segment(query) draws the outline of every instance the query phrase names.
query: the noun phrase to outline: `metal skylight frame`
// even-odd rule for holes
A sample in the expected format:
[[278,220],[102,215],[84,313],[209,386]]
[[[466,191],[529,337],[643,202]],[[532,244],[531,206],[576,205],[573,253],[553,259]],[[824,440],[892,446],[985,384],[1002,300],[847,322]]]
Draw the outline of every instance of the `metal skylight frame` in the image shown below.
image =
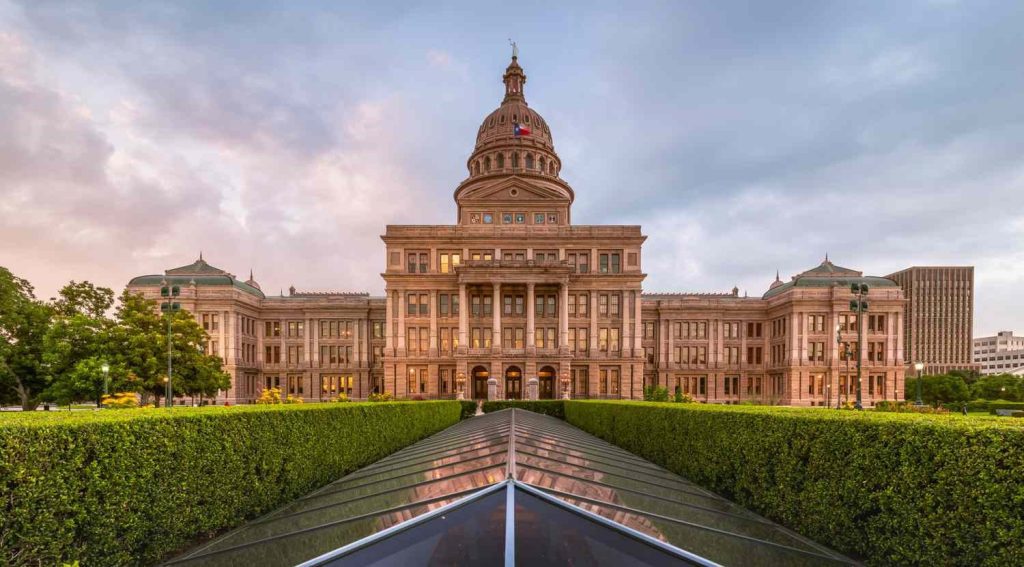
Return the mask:
[[[512,408],[467,420],[347,476],[168,563],[175,564],[229,557],[231,553],[293,537],[302,538],[311,533],[376,518],[388,518],[398,512],[448,501],[443,505],[302,562],[303,566],[321,565],[369,547],[505,489],[505,565],[514,565],[516,535],[515,514],[517,490],[658,550],[689,564],[716,565],[713,560],[660,539],[662,530],[647,533],[615,521],[598,512],[615,510],[646,522],[663,522],[720,536],[739,545],[766,546],[779,552],[825,561],[852,562],[841,555],[734,504],[650,462],[551,417]],[[489,470],[504,470],[503,478],[487,486],[476,486],[334,520],[270,535],[254,533],[258,538],[245,542],[243,529],[334,508],[423,485],[428,486],[462,476],[477,474]],[[291,506],[311,503],[349,490],[362,491],[378,483],[389,483],[423,474],[424,480],[319,506],[296,510]],[[634,507],[617,497],[630,493],[637,494],[642,505],[659,501],[678,510],[691,509],[698,513],[698,519],[671,516]],[[519,480],[527,471],[581,483],[582,495]],[[810,549],[802,549],[758,537],[764,532],[750,531],[743,524],[775,530]],[[721,501],[721,509],[671,498],[671,492],[692,496],[696,500]],[[724,529],[720,523],[700,524],[700,515],[711,514],[726,521]],[[504,453],[506,458],[466,470],[457,470],[478,461],[489,461]],[[455,466],[454,474],[431,478],[431,473]],[[659,495],[647,492],[633,484],[647,485],[662,491]],[[236,545],[212,549],[240,534]],[[566,468],[587,471],[586,476],[574,476]],[[729,517],[736,521],[737,532],[730,531]],[[537,464],[544,461],[559,465],[546,468]],[[640,529],[652,526],[641,522]],[[587,486],[600,489],[593,493]],[[583,506],[597,506],[591,511]],[[519,461],[527,457],[532,463]]]

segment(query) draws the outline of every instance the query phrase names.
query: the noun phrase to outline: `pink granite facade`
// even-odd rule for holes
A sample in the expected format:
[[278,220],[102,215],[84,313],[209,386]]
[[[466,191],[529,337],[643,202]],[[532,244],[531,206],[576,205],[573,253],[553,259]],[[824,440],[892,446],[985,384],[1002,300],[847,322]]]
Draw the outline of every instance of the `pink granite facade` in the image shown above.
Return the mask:
[[[857,364],[843,355],[845,345],[855,350],[858,325],[863,325],[863,395],[866,405],[903,394],[903,293],[896,283],[824,262],[784,283],[778,278],[761,298],[740,297],[738,292],[702,294],[645,294],[642,249],[646,237],[639,226],[573,225],[571,211],[576,193],[559,175],[562,166],[548,124],[524,100],[525,74],[514,57],[504,76],[505,96],[499,108],[483,119],[467,168],[468,177],[455,189],[455,225],[388,225],[383,233],[385,296],[344,293],[298,293],[267,298],[253,279],[243,282],[203,261],[130,281],[129,288],[156,299],[164,279],[182,286],[181,304],[209,331],[209,351],[222,356],[234,383],[218,401],[248,404],[270,385],[313,402],[343,393],[361,399],[373,392],[389,392],[401,398],[556,398],[642,398],[644,385],[660,385],[709,403],[756,403],[814,406],[835,405],[837,393],[853,399]],[[870,285],[870,311],[859,321],[849,309],[851,283]]]

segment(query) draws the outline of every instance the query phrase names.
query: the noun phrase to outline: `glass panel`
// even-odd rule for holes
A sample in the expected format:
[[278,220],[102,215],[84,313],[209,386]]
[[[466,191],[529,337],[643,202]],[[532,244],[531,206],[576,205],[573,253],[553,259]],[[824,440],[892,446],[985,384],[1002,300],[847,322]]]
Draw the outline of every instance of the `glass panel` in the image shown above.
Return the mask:
[[600,566],[689,564],[677,556],[593,520],[554,505],[522,490],[517,489],[515,495],[515,547],[516,563],[523,565],[595,565]]
[[504,561],[506,502],[506,490],[497,491],[412,527],[321,564],[346,567],[372,565],[502,565]]

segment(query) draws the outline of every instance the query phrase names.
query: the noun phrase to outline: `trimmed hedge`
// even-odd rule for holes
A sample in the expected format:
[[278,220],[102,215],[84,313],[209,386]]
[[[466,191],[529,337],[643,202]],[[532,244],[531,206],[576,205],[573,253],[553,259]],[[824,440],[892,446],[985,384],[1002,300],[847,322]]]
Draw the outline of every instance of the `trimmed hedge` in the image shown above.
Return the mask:
[[60,412],[0,415],[0,564],[53,565],[79,560],[83,565],[150,564],[207,536],[261,514],[459,421],[460,405],[454,401],[437,402],[320,404],[173,409],[113,410],[98,412]]
[[[1024,402],[1019,402],[1000,400],[975,400],[966,403],[968,411],[987,411],[994,414],[996,409],[1001,409],[1024,410]],[[947,410],[958,412],[962,410],[964,403],[960,402],[942,404]]]
[[474,416],[476,412],[477,406],[477,402],[472,400],[460,400],[461,409],[460,420],[467,419]]
[[634,402],[571,401],[564,404],[568,422],[658,464],[841,552],[868,559],[869,564],[1024,565],[1024,428],[1019,420],[951,415],[927,415],[744,406]]
[[486,401],[482,404],[484,413],[489,413],[499,411],[508,408],[518,408],[563,419],[565,419],[565,411],[564,400],[501,400],[497,401]]

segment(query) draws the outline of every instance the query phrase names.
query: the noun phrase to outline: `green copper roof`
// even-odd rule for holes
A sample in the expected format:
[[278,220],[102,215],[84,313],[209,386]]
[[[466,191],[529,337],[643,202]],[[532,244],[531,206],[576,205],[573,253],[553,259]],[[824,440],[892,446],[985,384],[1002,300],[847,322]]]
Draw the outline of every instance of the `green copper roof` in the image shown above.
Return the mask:
[[202,254],[196,261],[188,265],[166,270],[166,275],[232,275],[227,272],[211,265],[203,261]]
[[178,285],[182,287],[187,287],[194,281],[197,286],[230,286],[259,298],[265,298],[262,291],[246,283],[235,279],[229,275],[147,275],[135,277],[129,282],[128,286],[142,286],[149,285],[160,286],[165,279],[172,285]]
[[129,282],[128,286],[144,286],[148,285],[159,286],[166,280],[171,284],[186,287],[190,286],[193,282],[198,286],[230,286],[259,298],[266,298],[250,275],[250,281],[242,282],[226,271],[215,267],[207,263],[200,254],[199,258],[191,264],[166,270],[165,275],[148,275],[135,277]]
[[826,288],[834,286],[847,287],[854,283],[864,283],[872,287],[899,287],[894,281],[883,277],[869,276],[863,276],[862,272],[835,265],[826,258],[820,265],[796,276],[788,282],[773,285],[761,298],[766,299],[776,296],[796,287],[811,288]]

